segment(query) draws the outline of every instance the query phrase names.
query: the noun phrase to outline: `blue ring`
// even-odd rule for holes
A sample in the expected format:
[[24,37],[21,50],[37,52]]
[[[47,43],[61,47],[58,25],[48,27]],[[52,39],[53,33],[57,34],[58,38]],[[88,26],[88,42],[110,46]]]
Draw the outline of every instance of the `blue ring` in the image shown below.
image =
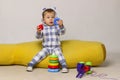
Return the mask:
[[59,72],[61,70],[59,69],[52,69],[48,68],[48,72]]

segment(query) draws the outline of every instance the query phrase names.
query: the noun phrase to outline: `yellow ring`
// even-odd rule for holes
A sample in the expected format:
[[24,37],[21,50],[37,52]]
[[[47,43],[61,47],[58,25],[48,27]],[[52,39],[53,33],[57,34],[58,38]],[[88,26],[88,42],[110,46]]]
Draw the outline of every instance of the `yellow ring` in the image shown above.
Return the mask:
[[50,66],[55,66],[59,65],[59,63],[49,63]]
[[50,56],[49,60],[58,60],[58,58],[51,58]]

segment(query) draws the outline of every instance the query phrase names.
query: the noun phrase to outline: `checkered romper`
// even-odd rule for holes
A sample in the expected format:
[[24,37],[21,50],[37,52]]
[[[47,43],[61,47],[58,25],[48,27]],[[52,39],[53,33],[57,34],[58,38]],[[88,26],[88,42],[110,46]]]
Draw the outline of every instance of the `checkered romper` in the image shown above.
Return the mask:
[[43,49],[39,52],[38,53],[32,60],[28,65],[28,66],[32,66],[32,67],[39,62],[44,59],[47,55],[55,53],[53,54],[56,54],[58,56],[59,60],[60,63],[63,68],[66,67],[67,67],[66,64],[66,62],[61,50],[60,43],[60,39],[59,38],[61,34],[62,36],[65,32],[65,30],[64,26],[60,28],[59,26],[48,26],[44,24],[44,26],[43,24],[44,28],[39,35],[38,32],[36,36],[38,39],[42,39],[42,41]]

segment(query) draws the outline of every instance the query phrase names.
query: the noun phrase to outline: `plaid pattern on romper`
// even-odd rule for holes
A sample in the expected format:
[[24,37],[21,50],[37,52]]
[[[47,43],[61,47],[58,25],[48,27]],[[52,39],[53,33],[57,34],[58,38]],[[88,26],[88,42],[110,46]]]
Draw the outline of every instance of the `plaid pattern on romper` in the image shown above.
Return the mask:
[[28,65],[28,66],[32,66],[32,67],[43,59],[48,55],[53,53],[57,55],[59,59],[59,61],[62,67],[67,67],[66,64],[66,62],[61,50],[60,43],[60,38],[59,37],[65,33],[65,29],[64,26],[60,28],[59,26],[48,26],[44,24],[44,26],[43,24],[44,28],[39,35],[38,32],[36,36],[38,39],[42,39],[42,42],[43,48],[32,60]]

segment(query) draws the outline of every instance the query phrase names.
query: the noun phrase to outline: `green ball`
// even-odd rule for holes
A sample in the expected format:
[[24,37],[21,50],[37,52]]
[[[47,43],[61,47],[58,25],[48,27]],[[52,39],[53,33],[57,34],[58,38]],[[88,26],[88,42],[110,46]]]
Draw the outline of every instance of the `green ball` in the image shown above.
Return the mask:
[[92,62],[86,62],[85,65],[92,66]]
[[86,63],[82,61],[78,63],[83,64]]

